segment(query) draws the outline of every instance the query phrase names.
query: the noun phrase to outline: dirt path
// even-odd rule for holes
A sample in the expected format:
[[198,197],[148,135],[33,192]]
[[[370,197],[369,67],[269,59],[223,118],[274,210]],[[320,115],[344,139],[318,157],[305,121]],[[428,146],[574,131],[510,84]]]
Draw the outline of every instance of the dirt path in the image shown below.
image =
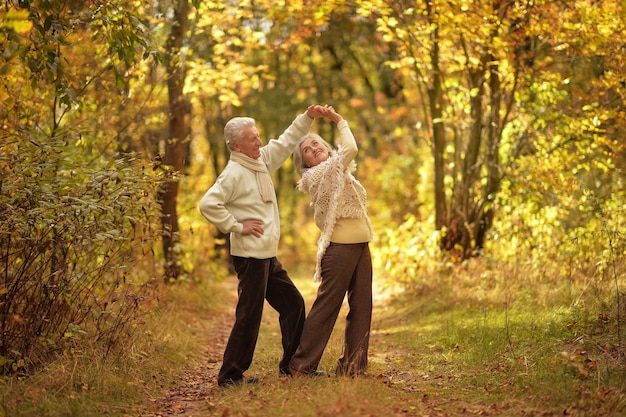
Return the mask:
[[150,399],[151,407],[159,411],[149,414],[142,414],[142,417],[156,417],[175,416],[188,417],[200,415],[205,410],[210,391],[220,389],[217,385],[217,376],[222,359],[222,355],[229,335],[234,317],[234,307],[236,303],[236,278],[230,277],[223,282],[225,300],[233,309],[224,309],[211,318],[211,327],[207,332],[210,336],[206,343],[206,350],[199,366],[188,371],[181,375],[177,385],[168,389],[164,396]]
[[[213,408],[213,401],[219,402],[221,388],[217,387],[217,376],[222,359],[223,352],[229,335],[234,317],[234,308],[236,304],[236,288],[237,282],[235,277],[230,277],[223,282],[223,290],[225,305],[231,306],[212,317],[206,331],[207,337],[205,344],[206,348],[200,363],[197,367],[190,369],[180,376],[176,384],[167,390],[163,396],[149,399],[149,408],[156,411],[146,414],[142,413],[140,417],[196,417],[208,415],[212,415],[209,409]],[[400,372],[391,368],[387,374],[372,376],[382,384],[395,390],[411,392],[417,390],[413,387],[411,374],[407,372]],[[425,407],[432,411],[426,415],[433,416],[446,416],[446,413],[438,413],[436,404],[429,404],[430,399],[422,398],[417,400],[414,408],[421,409]],[[396,352],[397,357],[387,352],[382,354],[373,349],[370,353],[373,359],[383,362],[389,362],[402,356],[401,352]],[[407,409],[406,404],[390,415],[400,415],[404,417],[414,415]],[[261,326],[267,326],[267,322],[274,319],[275,312],[266,304],[267,316]],[[372,340],[380,339],[381,334],[373,331]],[[224,415],[229,415],[227,407]],[[307,300],[308,306],[313,300]],[[478,415],[493,415],[490,413],[482,414]]]
[[[372,361],[388,364],[383,371],[370,376],[384,391],[392,405],[387,415],[407,417],[412,416],[428,416],[433,417],[474,415],[491,416],[530,415],[549,415],[511,401],[498,403],[482,400],[468,401],[460,398],[454,387],[454,372],[445,369],[445,364],[439,364],[438,373],[431,375],[424,373],[419,366],[407,365],[405,360],[409,355],[402,346],[395,344],[391,346],[385,341],[386,332],[374,331],[372,335],[372,348],[370,352]],[[189,370],[180,376],[175,385],[166,390],[163,396],[149,399],[151,412],[146,414],[141,414],[141,417],[198,417],[212,415],[230,416],[229,408],[220,404],[226,394],[218,387],[216,378],[221,364],[223,351],[234,319],[234,307],[236,303],[236,278],[232,277],[224,281],[224,290],[225,304],[231,307],[215,314],[207,324],[205,350],[198,366]],[[268,321],[275,319],[273,311],[268,311]],[[251,403],[259,400],[251,397]],[[262,326],[270,327],[265,322]]]

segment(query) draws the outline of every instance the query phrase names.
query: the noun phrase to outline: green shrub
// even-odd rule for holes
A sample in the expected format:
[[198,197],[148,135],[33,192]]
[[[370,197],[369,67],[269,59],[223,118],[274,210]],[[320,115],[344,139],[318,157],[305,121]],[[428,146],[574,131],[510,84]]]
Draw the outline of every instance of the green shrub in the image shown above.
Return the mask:
[[157,208],[154,199],[159,181],[149,169],[130,157],[109,161],[99,159],[81,162],[80,152],[60,140],[45,137],[38,139],[14,138],[0,147],[0,251],[0,370],[4,373],[26,372],[49,359],[51,354],[68,349],[76,349],[82,339],[104,344],[107,354],[131,327],[149,293],[150,281],[135,274],[132,268],[146,256],[150,257],[152,242],[156,235]]

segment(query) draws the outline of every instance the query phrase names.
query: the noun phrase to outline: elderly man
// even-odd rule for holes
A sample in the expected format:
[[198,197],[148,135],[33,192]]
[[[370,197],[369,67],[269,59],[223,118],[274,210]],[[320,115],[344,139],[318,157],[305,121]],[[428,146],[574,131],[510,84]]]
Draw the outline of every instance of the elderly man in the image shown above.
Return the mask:
[[305,318],[305,306],[302,296],[276,257],[280,234],[280,221],[275,191],[270,174],[278,169],[291,154],[299,138],[308,132],[314,120],[322,116],[322,106],[312,104],[305,113],[297,116],[290,126],[276,139],[272,139],[264,147],[253,118],[237,117],[230,120],[224,128],[225,141],[231,153],[229,162],[217,179],[201,200],[199,208],[203,216],[217,227],[221,232],[230,234],[230,250],[234,267],[238,277],[238,298],[235,321],[224,354],[223,363],[218,375],[218,386],[240,385],[245,382],[256,382],[256,378],[243,378],[251,363],[258,337],[265,298],[279,314],[279,320],[282,337],[283,356],[279,364],[279,375],[289,375],[289,363],[298,346]]

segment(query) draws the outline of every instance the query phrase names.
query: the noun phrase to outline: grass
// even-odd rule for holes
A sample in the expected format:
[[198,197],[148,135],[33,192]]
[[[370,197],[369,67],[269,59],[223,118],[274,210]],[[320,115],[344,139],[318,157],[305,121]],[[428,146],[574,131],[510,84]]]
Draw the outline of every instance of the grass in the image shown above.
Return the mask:
[[[157,400],[170,388],[181,385],[181,378],[208,361],[212,381],[204,382],[189,410],[172,410],[172,415],[305,417],[310,416],[455,416],[474,415],[505,416],[603,416],[626,415],[625,371],[623,342],[617,341],[611,289],[582,277],[566,282],[509,270],[489,271],[478,261],[447,273],[437,282],[410,288],[392,286],[378,278],[377,284],[368,376],[357,378],[317,378],[288,380],[277,377],[277,363],[280,356],[280,336],[275,312],[267,306],[253,363],[247,375],[261,378],[258,384],[222,389],[213,384],[232,317],[234,289],[232,279],[226,288],[208,282],[171,287],[164,293],[165,307],[155,312],[136,334],[137,341],[129,359],[102,363],[93,359],[97,353],[85,351],[62,357],[43,372],[25,380],[3,379],[0,415],[9,416],[150,416],[168,415]],[[319,367],[332,372],[341,350],[345,306]],[[310,308],[316,289],[308,274],[295,279]]]
[[[583,286],[543,282],[531,283],[532,276],[501,274],[489,277],[476,269],[448,275],[455,279],[439,287],[419,289],[420,297],[416,301],[414,293],[401,295],[389,305],[397,305],[379,315],[378,329],[384,329],[386,339],[413,355],[411,360],[396,362],[397,371],[414,375],[416,370],[422,378],[409,378],[413,389],[432,398],[438,397],[443,404],[454,394],[461,404],[468,404],[489,414],[504,415],[618,415],[625,412],[623,346],[616,344],[615,331],[607,328],[595,335],[589,332],[588,321],[597,308],[582,308],[581,298],[577,296]],[[448,415],[459,415],[458,404],[451,403],[452,408],[445,411]],[[610,346],[619,346],[620,352],[606,352]],[[489,403],[498,404],[497,410],[488,409]],[[610,290],[603,295],[610,298]],[[586,300],[590,305],[597,300]]]
[[147,313],[144,324],[136,328],[133,335],[134,341],[130,351],[118,357],[103,361],[97,346],[82,346],[82,350],[67,352],[45,368],[27,378],[0,378],[0,417],[37,416],[99,416],[138,415],[146,406],[146,399],[157,392],[161,392],[177,380],[179,375],[186,369],[203,359],[207,340],[215,323],[209,319],[218,311],[220,293],[212,290],[210,285],[187,287],[183,285],[175,287],[164,287],[161,295],[160,306]]

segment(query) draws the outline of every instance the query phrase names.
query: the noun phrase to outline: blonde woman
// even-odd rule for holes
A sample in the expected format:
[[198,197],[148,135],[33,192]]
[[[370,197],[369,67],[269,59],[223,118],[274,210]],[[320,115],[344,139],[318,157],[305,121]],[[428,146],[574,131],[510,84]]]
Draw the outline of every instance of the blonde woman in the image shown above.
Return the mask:
[[346,293],[350,309],[346,321],[343,349],[335,371],[336,376],[355,376],[365,372],[368,361],[368,351],[372,312],[372,267],[369,245],[374,233],[366,209],[367,199],[366,190],[352,174],[356,166],[354,160],[358,150],[356,142],[347,122],[331,107],[325,106],[322,112],[324,117],[336,123],[341,137],[341,143],[336,151],[319,135],[311,133],[305,135],[297,144],[293,156],[295,169],[301,177],[297,187],[310,195],[311,205],[314,209],[314,219],[321,233],[318,242],[317,259],[314,280],[321,281],[315,301],[306,319],[299,346],[289,364],[291,376],[319,376],[327,374],[317,369],[339,314]]

